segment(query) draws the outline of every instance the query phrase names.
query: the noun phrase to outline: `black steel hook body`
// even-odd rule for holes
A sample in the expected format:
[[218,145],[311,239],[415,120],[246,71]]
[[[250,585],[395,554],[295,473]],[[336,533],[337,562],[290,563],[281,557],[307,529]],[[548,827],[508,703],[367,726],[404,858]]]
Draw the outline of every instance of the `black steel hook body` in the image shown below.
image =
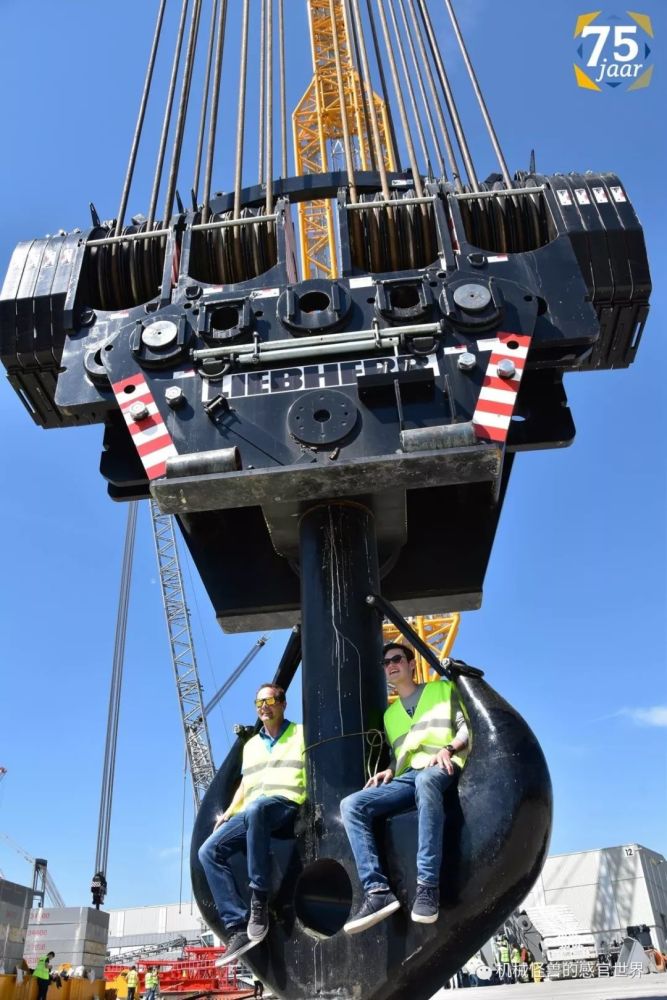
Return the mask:
[[[549,844],[552,812],[551,784],[545,760],[535,736],[520,715],[481,678],[460,676],[456,683],[469,718],[473,747],[457,791],[448,801],[439,921],[432,925],[414,924],[408,916],[416,881],[416,812],[409,812],[390,819],[377,830],[390,881],[403,905],[400,912],[364,933],[350,937],[341,930],[352,903],[360,901],[361,892],[344,831],[336,814],[322,814],[320,804],[310,799],[294,837],[273,839],[273,875],[272,924],[267,940],[243,956],[254,972],[283,998],[354,997],[363,1000],[388,1000],[409,995],[415,1000],[429,997],[482,945],[526,895],[540,871]],[[196,852],[211,831],[215,814],[230,801],[240,775],[242,741],[237,740],[207,793],[192,834],[192,874],[195,897],[206,920],[218,935],[225,937]],[[329,752],[334,771],[338,764],[343,795],[348,791],[341,745],[332,741]],[[242,892],[247,884],[244,856],[238,856],[235,875]],[[300,914],[311,920],[320,905],[319,930],[307,926]],[[313,860],[319,859],[320,887]],[[324,857],[318,848],[326,842]]]

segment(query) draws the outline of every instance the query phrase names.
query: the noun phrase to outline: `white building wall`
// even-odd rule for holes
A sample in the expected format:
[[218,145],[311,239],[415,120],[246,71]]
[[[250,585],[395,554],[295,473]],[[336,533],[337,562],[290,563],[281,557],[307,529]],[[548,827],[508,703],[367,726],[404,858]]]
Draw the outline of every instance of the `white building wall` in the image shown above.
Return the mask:
[[136,947],[144,943],[149,944],[157,943],[181,936],[189,940],[196,939],[208,930],[195,904],[190,902],[183,904],[171,904],[129,908],[109,911],[109,946],[114,949],[121,947]]
[[609,944],[612,938],[624,936],[628,925],[646,924],[650,928],[653,944],[662,951],[667,950],[667,863],[662,855],[635,844],[548,857],[537,883],[524,902],[524,906],[567,905],[583,927],[594,933],[599,948]]

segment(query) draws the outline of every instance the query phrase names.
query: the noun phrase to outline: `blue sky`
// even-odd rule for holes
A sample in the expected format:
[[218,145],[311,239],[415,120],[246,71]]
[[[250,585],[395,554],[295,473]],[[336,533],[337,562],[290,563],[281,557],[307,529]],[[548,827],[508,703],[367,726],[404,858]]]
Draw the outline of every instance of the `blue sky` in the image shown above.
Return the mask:
[[[511,170],[527,167],[532,147],[541,171],[612,170],[620,175],[644,224],[654,280],[652,310],[637,361],[627,372],[570,375],[565,382],[578,433],[571,449],[518,456],[488,572],[482,611],[465,615],[455,652],[486,670],[488,680],[523,713],[540,738],[552,771],[556,803],[552,853],[634,842],[667,852],[665,561],[664,357],[665,289],[664,196],[667,8],[656,0],[641,5],[653,20],[655,73],[650,87],[635,93],[579,90],[574,83],[574,24],[583,7],[572,0],[542,6],[524,0],[459,0],[461,20]],[[93,870],[105,726],[126,508],[110,502],[98,471],[101,427],[46,432],[34,426],[4,379],[0,383],[3,554],[0,761],[9,771],[0,785],[0,828],[32,854],[48,858],[53,877],[69,905],[87,904]],[[157,2],[118,0],[113,4],[35,0],[0,0],[0,119],[2,123],[0,268],[3,272],[17,241],[86,224],[91,199],[104,219],[115,216]],[[110,907],[164,902],[178,899],[183,787],[183,746],[147,510],[141,509],[133,578],[108,877]],[[256,635],[223,636],[192,567],[184,563],[203,685],[209,698],[254,642]],[[251,700],[258,683],[271,676],[285,637],[273,632],[266,647],[210,720],[217,764],[223,761],[232,722],[252,720]],[[295,104],[311,76],[301,0],[287,0],[289,106]],[[495,169],[458,63],[450,75],[465,112],[480,177]],[[142,154],[130,212],[146,210],[154,153]],[[16,881],[30,881],[30,867],[0,839],[0,869]],[[230,186],[230,138],[221,144],[215,187]],[[230,84],[222,108],[230,129],[236,92]],[[250,134],[245,178],[254,181],[254,135]],[[434,18],[444,26],[443,4],[431,0]],[[151,118],[147,150],[152,150],[158,122]],[[290,713],[301,717],[296,691]],[[229,47],[230,73],[238,53]],[[188,789],[185,825],[191,824]]]

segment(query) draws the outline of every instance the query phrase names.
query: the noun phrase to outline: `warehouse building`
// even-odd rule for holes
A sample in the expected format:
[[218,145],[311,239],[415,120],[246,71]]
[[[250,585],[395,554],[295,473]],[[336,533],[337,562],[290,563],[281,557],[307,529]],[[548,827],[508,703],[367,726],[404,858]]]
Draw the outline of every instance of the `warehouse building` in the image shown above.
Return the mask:
[[210,945],[218,943],[204,922],[194,902],[190,901],[182,904],[177,903],[171,904],[109,910],[109,954],[114,956],[146,946],[163,946],[165,954],[170,950],[169,945],[179,940]]
[[523,907],[537,926],[539,914],[547,908],[567,908],[583,931],[593,935],[597,952],[605,952],[614,939],[619,940],[626,936],[628,929],[646,926],[652,945],[663,953],[667,951],[667,862],[663,855],[637,844],[549,856],[533,889],[523,903]]

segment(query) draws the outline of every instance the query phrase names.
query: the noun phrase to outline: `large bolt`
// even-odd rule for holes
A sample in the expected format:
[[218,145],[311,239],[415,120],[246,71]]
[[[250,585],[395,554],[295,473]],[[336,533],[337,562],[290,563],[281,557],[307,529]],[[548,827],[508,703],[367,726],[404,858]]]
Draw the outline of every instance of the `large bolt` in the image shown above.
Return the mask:
[[460,370],[465,371],[469,371],[475,368],[476,364],[476,358],[473,353],[466,351],[459,355],[457,363]]
[[510,379],[514,377],[516,373],[516,368],[514,362],[508,358],[503,358],[497,365],[497,372],[498,376],[504,379]]
[[148,408],[145,403],[139,402],[135,402],[130,407],[130,415],[133,420],[138,421],[146,419],[149,414]]
[[175,409],[182,405],[185,401],[185,397],[182,389],[178,386],[174,385],[175,386],[169,386],[165,391],[165,400],[170,408]]

